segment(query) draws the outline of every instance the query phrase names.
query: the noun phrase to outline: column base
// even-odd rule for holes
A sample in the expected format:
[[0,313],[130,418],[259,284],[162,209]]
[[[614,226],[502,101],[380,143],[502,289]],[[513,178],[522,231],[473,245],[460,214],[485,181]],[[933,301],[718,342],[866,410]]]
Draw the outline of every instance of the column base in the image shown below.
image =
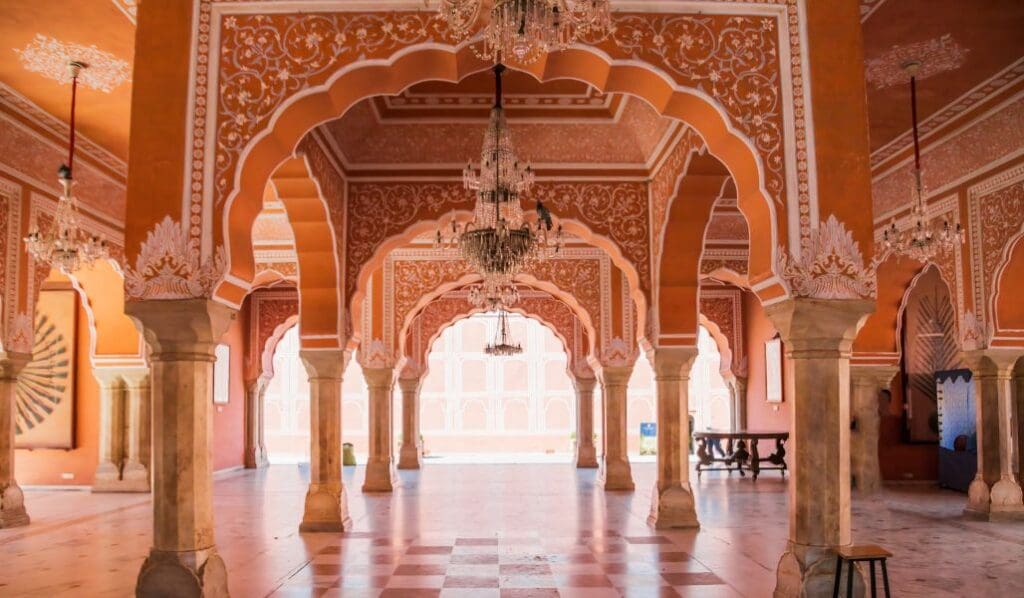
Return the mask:
[[[780,559],[777,570],[777,583],[773,594],[774,598],[801,598],[813,596],[831,596],[834,589],[837,559],[835,550],[819,547],[801,546],[790,543],[786,551]],[[865,578],[859,566],[854,566],[853,597],[861,597],[865,595]],[[846,579],[846,566],[844,566],[840,585],[841,595],[845,595]]]
[[391,461],[371,461],[367,463],[364,482],[362,489],[363,492],[380,492],[384,493],[393,491],[394,487],[398,485],[398,481],[397,474]]
[[1024,494],[1015,477],[1009,476],[1001,479],[990,488],[985,481],[978,477],[973,480],[968,491],[968,503],[964,510],[964,515],[970,518],[991,521],[1024,520]]
[[116,466],[109,462],[100,464],[95,475],[92,492],[96,493],[115,492],[146,493],[151,491],[151,486],[149,473],[145,466],[138,463],[130,463],[125,465],[123,472],[119,472]]
[[28,525],[30,520],[24,505],[24,496],[23,492],[16,482],[12,481],[7,485],[0,488],[0,529],[10,528]]
[[628,460],[614,461],[606,461],[600,469],[597,482],[599,486],[606,490],[633,490],[635,486],[631,476],[631,469]]
[[347,509],[347,498],[344,486],[340,484],[334,488],[327,485],[317,485],[311,484],[306,495],[303,519],[298,530],[303,533],[316,532],[344,532],[351,529],[351,521]]
[[653,526],[657,529],[682,528],[699,528],[700,525],[696,515],[694,498],[689,484],[674,486],[660,491],[656,483],[652,495],[652,501],[651,512],[648,518],[648,524]]
[[247,451],[244,460],[244,465],[246,469],[257,469],[269,467],[269,461],[265,447],[261,446]]
[[581,445],[577,447],[576,462],[576,468],[596,468],[599,466],[595,446],[591,444],[592,445],[586,446]]
[[150,597],[159,598],[170,596],[185,598],[225,598],[229,597],[226,568],[223,561],[214,548],[197,551],[162,551],[153,549],[142,566],[137,581],[136,596],[142,598]]
[[407,470],[415,470],[420,469],[420,450],[418,446],[403,443],[400,448],[399,459],[397,466],[398,469]]

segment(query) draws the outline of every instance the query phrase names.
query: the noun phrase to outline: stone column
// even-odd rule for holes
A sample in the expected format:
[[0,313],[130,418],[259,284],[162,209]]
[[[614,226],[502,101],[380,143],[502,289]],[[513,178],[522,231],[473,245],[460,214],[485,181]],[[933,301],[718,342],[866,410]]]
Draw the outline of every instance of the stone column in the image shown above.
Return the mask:
[[392,413],[394,373],[392,368],[363,368],[369,392],[368,400],[369,406],[369,456],[366,468],[364,484],[362,488],[363,492],[391,492],[397,483],[397,476],[394,467],[392,443],[392,432],[393,424]]
[[1013,385],[1013,371],[1021,352],[1014,349],[989,349],[964,353],[965,360],[970,368],[975,386],[975,400],[977,424],[978,471],[968,490],[968,501],[964,514],[990,520],[1024,519],[1024,495],[1018,478],[1017,445],[1017,417]]
[[268,380],[261,376],[247,385],[246,392],[245,419],[245,446],[244,463],[245,467],[250,469],[267,467],[269,463],[266,450],[264,424],[264,401]]
[[0,350],[0,529],[26,525],[31,521],[25,509],[23,492],[16,482],[14,473],[15,437],[15,428],[14,419],[17,378],[22,369],[33,359],[30,353],[7,352]]
[[150,415],[150,403],[149,368],[143,367],[130,367],[94,368],[94,374],[100,384],[99,462],[94,478],[92,492],[147,492],[151,490],[150,471],[152,423]]
[[733,430],[745,430],[747,426],[747,377],[735,376],[728,382],[732,396],[733,426]]
[[228,595],[227,572],[215,546],[212,492],[212,402],[215,347],[237,312],[222,304],[202,299],[128,302],[125,310],[142,332],[151,349],[152,392],[153,546],[139,574],[135,595],[145,597],[154,596],[220,597]]
[[94,477],[93,492],[105,492],[116,491],[121,479],[122,450],[121,443],[124,424],[123,419],[124,388],[120,368],[94,368],[93,373],[98,382],[100,393],[98,443],[99,462]]
[[[791,422],[788,463],[791,474],[789,484],[789,539],[787,548],[778,565],[775,596],[830,596],[834,581],[836,547],[851,544],[850,459],[850,353],[856,333],[874,307],[873,302],[860,300],[823,300],[799,298],[778,302],[765,307],[768,316],[780,333],[786,350],[784,374],[784,397],[790,402]],[[858,577],[856,581],[858,596],[863,590],[863,581]]]
[[688,401],[688,385],[691,368],[698,354],[697,347],[670,347],[651,350],[647,355],[654,368],[657,394],[657,479],[653,490],[651,510],[648,523],[660,529],[669,528],[699,528],[692,489],[689,482],[688,446],[690,435]]
[[575,376],[573,380],[576,393],[577,419],[576,468],[598,468],[597,453],[593,438],[594,434],[593,401],[594,390],[597,382],[595,378],[588,378]]
[[341,475],[342,470],[341,410],[342,398],[341,389],[343,373],[347,364],[348,354],[340,350],[300,350],[300,356],[309,375],[310,393],[311,454],[310,469],[310,485],[306,495],[303,519],[300,525],[300,532],[344,532],[351,528],[351,522],[347,508],[347,499]]
[[880,421],[879,406],[879,393],[883,390],[888,389],[894,377],[899,371],[899,367],[895,365],[853,365],[851,369],[851,418],[850,449],[852,485],[860,495],[867,496],[877,493],[882,488],[882,478],[879,463],[878,449]]
[[420,462],[421,448],[419,438],[420,431],[419,418],[419,394],[422,381],[420,377],[414,378],[400,378],[398,382],[402,393],[402,441],[399,458],[398,469],[420,469]]
[[122,483],[123,491],[140,492],[148,492],[151,488],[150,472],[152,441],[152,419],[151,412],[152,394],[149,367],[126,369],[122,376],[124,382],[127,417],[124,463],[122,469]]
[[631,469],[627,454],[627,384],[634,368],[630,366],[605,366],[601,368],[599,375],[602,388],[603,414],[603,461],[599,470],[598,484],[606,490],[634,490],[634,483],[631,476]]

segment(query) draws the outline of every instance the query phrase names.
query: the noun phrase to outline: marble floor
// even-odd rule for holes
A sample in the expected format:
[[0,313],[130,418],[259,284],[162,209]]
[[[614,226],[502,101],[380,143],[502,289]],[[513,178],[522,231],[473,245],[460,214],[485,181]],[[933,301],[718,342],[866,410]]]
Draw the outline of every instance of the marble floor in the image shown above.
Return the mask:
[[[646,525],[654,465],[635,464],[636,493],[605,493],[594,488],[595,472],[563,464],[429,465],[419,472],[401,471],[402,485],[393,495],[362,495],[362,468],[346,468],[354,532],[347,534],[298,534],[306,477],[302,467],[278,465],[264,471],[243,471],[219,477],[215,485],[218,548],[227,564],[232,596],[496,596],[770,596],[774,583],[774,568],[785,543],[787,512],[785,485],[772,471],[757,481],[710,473],[695,485],[702,530],[656,532]],[[0,596],[131,596],[136,574],[150,545],[150,506],[148,496],[46,490],[26,493],[32,525],[0,531]],[[894,596],[1024,596],[1024,524],[971,522],[960,517],[963,495],[921,487],[888,488],[879,499],[855,502],[854,541],[878,543],[895,552],[889,567]]]

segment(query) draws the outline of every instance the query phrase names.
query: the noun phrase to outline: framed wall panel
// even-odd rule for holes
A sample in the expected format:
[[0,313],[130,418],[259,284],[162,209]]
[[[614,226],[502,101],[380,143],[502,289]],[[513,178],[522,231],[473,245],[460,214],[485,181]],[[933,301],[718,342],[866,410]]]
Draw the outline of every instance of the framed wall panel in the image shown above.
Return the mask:
[[18,377],[15,400],[15,448],[32,448],[74,449],[75,411],[76,342],[78,307],[76,290],[41,290],[36,313],[33,359]]

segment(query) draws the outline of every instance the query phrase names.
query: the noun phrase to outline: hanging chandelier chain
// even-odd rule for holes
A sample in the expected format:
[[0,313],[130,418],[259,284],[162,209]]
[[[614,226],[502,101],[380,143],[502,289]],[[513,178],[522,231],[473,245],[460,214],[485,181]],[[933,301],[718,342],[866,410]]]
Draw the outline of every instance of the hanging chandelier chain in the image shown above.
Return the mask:
[[109,258],[106,242],[96,235],[90,235],[82,229],[73,190],[73,169],[75,150],[78,76],[86,64],[71,60],[67,65],[71,86],[71,108],[69,122],[68,161],[58,169],[58,178],[62,192],[58,201],[52,225],[46,230],[41,230],[35,221],[24,241],[29,254],[37,260],[67,273],[73,273],[83,266],[91,266],[96,260]]
[[917,74],[920,68],[920,61],[909,61],[902,65],[910,80],[911,118],[914,161],[910,216],[912,220],[911,226],[904,230],[900,230],[894,217],[890,225],[884,230],[881,246],[877,252],[881,255],[894,254],[898,257],[906,256],[921,262],[928,262],[943,250],[954,248],[964,243],[965,235],[960,222],[952,226],[947,218],[929,218],[923,181],[918,120],[917,91]]

